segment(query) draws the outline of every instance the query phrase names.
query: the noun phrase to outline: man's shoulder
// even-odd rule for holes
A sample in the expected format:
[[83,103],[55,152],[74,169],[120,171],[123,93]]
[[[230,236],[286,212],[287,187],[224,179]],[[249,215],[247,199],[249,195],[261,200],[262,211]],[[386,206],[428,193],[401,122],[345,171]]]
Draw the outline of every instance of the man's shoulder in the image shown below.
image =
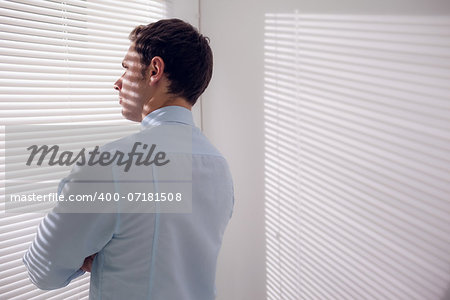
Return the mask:
[[138,145],[154,145],[170,153],[189,153],[193,155],[209,155],[224,158],[221,153],[203,133],[200,129],[194,126],[167,124],[162,125],[153,126],[106,144],[101,147],[102,151],[107,152],[122,151],[129,152],[131,146],[137,143],[141,143]]
[[114,141],[108,143],[101,147],[101,152],[110,152],[112,157],[117,155],[117,153],[123,153],[124,158],[128,158],[130,154],[134,155],[134,161],[140,154],[143,161],[148,156],[151,160],[159,153],[163,153],[166,160],[170,161],[170,165],[186,165],[187,162],[193,163],[192,168],[212,166],[218,172],[229,172],[228,163],[223,155],[203,133],[199,128],[193,126],[179,125],[160,125],[148,128]]
[[195,130],[191,126],[175,125],[170,124],[166,125],[151,126],[147,127],[138,132],[129,135],[106,144],[101,147],[102,151],[106,152],[121,151],[127,152],[132,149],[130,147],[138,143],[143,146],[155,145],[164,148],[169,151],[179,152],[185,150],[191,151],[192,139]]

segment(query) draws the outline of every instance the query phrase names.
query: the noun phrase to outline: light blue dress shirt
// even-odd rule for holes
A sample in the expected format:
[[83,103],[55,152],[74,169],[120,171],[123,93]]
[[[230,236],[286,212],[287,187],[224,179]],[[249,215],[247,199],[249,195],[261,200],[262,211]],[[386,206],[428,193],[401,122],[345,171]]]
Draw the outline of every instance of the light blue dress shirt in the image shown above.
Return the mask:
[[[232,179],[225,159],[193,123],[192,113],[188,109],[178,106],[167,106],[151,112],[142,122],[142,128],[138,135],[145,140],[147,136],[152,136],[151,145],[165,142],[151,135],[152,131],[162,125],[187,126],[192,129],[192,153],[186,153],[192,166],[192,209],[190,213],[125,213],[118,211],[114,213],[67,213],[59,205],[45,217],[39,226],[36,238],[23,258],[32,282],[41,289],[56,289],[66,286],[75,278],[85,273],[80,269],[85,258],[93,254],[98,253],[93,262],[90,283],[90,299],[115,299],[126,300],[141,299],[164,300],[203,300],[215,298],[215,283],[216,263],[224,232],[232,213],[234,200]],[[64,194],[85,192],[74,189],[71,179],[87,176],[82,166],[74,169],[69,177],[63,180],[60,185],[60,192]],[[111,143],[108,148],[113,149],[129,148],[130,137]],[[85,183],[84,189],[94,191],[102,189],[94,183]],[[148,166],[147,170],[150,178],[154,176],[155,167]],[[114,192],[126,183],[115,182]]]

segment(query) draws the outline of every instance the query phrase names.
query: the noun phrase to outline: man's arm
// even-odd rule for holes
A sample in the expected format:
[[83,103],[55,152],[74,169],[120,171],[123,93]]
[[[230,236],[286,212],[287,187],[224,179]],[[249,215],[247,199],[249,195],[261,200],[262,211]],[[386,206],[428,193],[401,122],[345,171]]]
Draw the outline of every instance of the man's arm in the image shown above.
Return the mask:
[[40,224],[36,238],[23,258],[23,260],[28,270],[31,281],[40,289],[49,290],[64,287],[72,280],[86,272],[80,269],[83,265],[85,258],[100,251],[112,238],[115,225],[115,214],[63,213],[56,213],[52,212],[46,216]]
[[[112,239],[116,227],[117,213],[91,213],[85,212],[73,213],[73,209],[79,208],[84,203],[68,203],[64,202],[57,205],[40,223],[36,237],[23,259],[31,280],[38,288],[45,290],[57,289],[66,286],[75,278],[84,274],[86,270],[81,269],[86,258],[98,252]],[[79,178],[89,178],[88,174],[92,175],[92,169],[76,168],[69,177],[61,183],[59,192],[64,194],[66,198],[70,195],[83,194],[88,194],[101,190],[94,180],[85,180],[82,184],[73,182]]]

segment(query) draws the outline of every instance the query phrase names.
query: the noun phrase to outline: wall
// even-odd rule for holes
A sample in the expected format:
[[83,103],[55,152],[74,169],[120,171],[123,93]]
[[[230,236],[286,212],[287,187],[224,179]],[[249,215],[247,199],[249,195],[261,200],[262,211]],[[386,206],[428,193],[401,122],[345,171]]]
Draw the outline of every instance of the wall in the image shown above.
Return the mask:
[[200,25],[203,33],[210,38],[214,54],[214,73],[212,81],[203,98],[202,105],[202,120],[205,133],[220,150],[228,160],[233,174],[235,185],[235,212],[226,233],[218,264],[217,281],[218,299],[249,300],[265,299],[265,244],[264,231],[263,122],[263,75],[264,13],[284,12],[291,13],[295,10],[305,13],[363,14],[448,14],[450,10],[450,2],[444,0],[422,1],[417,0],[381,1],[359,1],[355,0],[337,1],[314,0],[292,1],[283,0],[279,1],[236,1],[200,0]]
[[210,38],[214,54],[214,68],[213,79],[203,98],[203,124],[205,133],[224,155],[228,160],[233,176],[235,188],[235,205],[233,217],[226,232],[218,264],[217,283],[218,300],[265,299],[264,230],[263,164],[263,111],[262,107],[263,53],[263,10],[258,1],[200,1],[200,22],[203,33]]

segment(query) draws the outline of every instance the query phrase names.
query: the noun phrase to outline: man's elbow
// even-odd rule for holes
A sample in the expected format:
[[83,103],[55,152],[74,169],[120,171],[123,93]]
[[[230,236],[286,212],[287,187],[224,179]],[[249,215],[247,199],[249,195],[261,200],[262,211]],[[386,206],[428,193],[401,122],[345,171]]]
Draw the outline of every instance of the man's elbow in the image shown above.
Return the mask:
[[61,288],[62,286],[50,284],[46,283],[48,282],[40,281],[36,281],[29,273],[29,278],[30,280],[38,289],[43,290],[53,290]]
[[67,282],[58,282],[52,281],[49,275],[49,270],[42,266],[41,268],[37,267],[34,263],[30,261],[26,254],[22,259],[23,262],[26,267],[28,272],[28,276],[31,282],[38,288],[42,290],[52,290],[64,287],[69,283]]

